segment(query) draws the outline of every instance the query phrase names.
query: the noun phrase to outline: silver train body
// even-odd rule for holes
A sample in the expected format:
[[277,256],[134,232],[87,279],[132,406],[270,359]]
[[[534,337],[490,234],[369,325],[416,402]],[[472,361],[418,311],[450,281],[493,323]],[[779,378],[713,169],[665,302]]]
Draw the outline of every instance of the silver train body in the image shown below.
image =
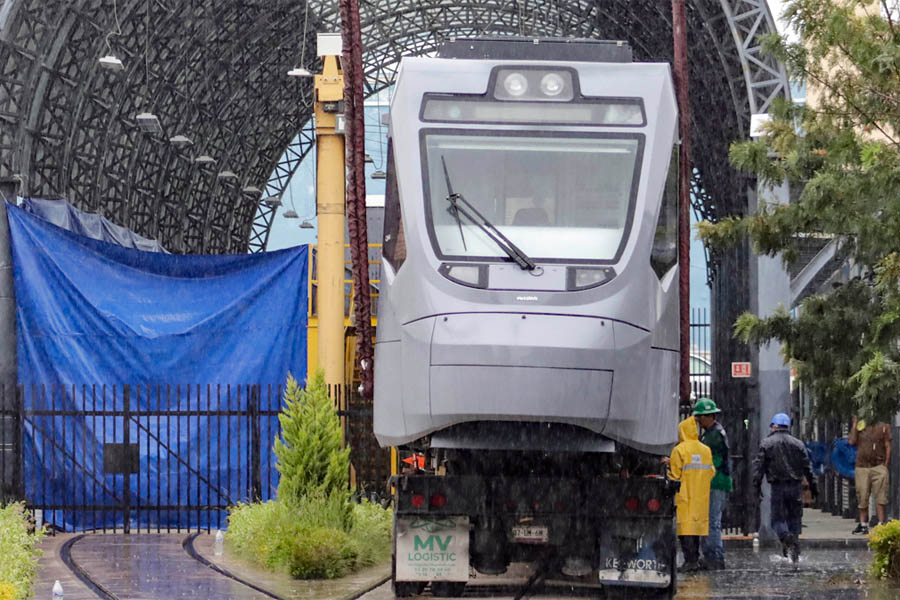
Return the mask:
[[[490,423],[563,423],[594,436],[595,451],[616,452],[619,444],[646,453],[667,453],[676,440],[679,349],[676,183],[671,175],[676,172],[677,110],[669,64],[653,63],[489,59],[403,58],[390,106],[390,160],[385,215],[384,257],[377,326],[374,429],[380,444],[400,446],[441,439],[441,432],[454,431],[464,438],[467,425]],[[500,246],[496,230],[534,263],[522,265]],[[504,440],[482,440],[484,448],[504,448]],[[479,226],[480,217],[497,228]]]

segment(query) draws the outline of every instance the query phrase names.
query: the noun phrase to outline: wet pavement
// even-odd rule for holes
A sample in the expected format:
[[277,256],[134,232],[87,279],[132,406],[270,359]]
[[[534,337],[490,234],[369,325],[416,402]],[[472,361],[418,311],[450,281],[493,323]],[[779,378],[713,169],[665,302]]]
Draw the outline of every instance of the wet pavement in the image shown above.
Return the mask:
[[[749,549],[728,552],[729,570],[682,576],[679,580],[678,600],[777,599],[820,600],[849,599],[893,600],[900,597],[900,586],[891,586],[877,582],[869,583],[865,574],[872,557],[868,551],[859,549],[835,550],[813,549],[806,551],[796,567],[772,549],[765,548],[756,553]],[[601,591],[578,591],[557,587],[549,587],[525,597],[534,600],[556,600],[581,597],[603,598]],[[498,587],[469,585],[466,590],[465,597],[491,598],[495,600],[513,600],[517,589],[508,585]],[[361,600],[393,600],[390,585],[386,584],[361,597]],[[432,598],[430,590],[417,598]]]
[[92,534],[84,537],[71,547],[71,558],[87,573],[90,578],[100,584],[115,597],[122,599],[144,600],[179,599],[190,598],[246,600],[266,597],[252,589],[217,573],[187,555],[182,546],[185,535],[155,534],[107,535]]
[[[280,598],[284,600],[348,600],[384,582],[390,572],[390,564],[364,569],[344,578],[333,580],[305,581],[292,579],[288,574],[259,569],[230,557],[227,551],[224,556],[214,556],[214,536],[205,533],[196,536],[182,534],[96,534],[80,535],[68,534],[45,538],[41,545],[43,552],[33,598],[40,600],[50,597],[54,581],[58,579],[62,582],[65,600],[92,600],[105,598],[84,584],[63,561],[62,546],[71,540],[70,553],[72,563],[82,570],[88,578],[116,599],[127,600],[211,599],[234,600]],[[199,556],[231,574],[268,593],[263,593],[210,568],[191,556],[184,547],[189,542]]]
[[[900,587],[867,580],[866,572],[872,555],[861,548],[824,549],[812,548],[805,551],[797,567],[769,547],[756,552],[748,548],[727,550],[728,570],[681,576],[677,599],[845,599],[889,600],[900,597]],[[242,600],[267,596],[211,569],[191,557],[182,546],[187,534],[150,534],[114,535],[91,534],[83,537],[70,547],[72,559],[90,576],[115,596],[122,599],[170,599],[197,598]],[[338,581],[296,581],[286,576],[251,568],[229,558],[212,556],[212,536],[202,534],[193,541],[197,552],[237,576],[248,580],[282,598],[293,600],[342,600],[377,586],[360,597],[364,600],[393,600],[390,584],[376,585],[387,575],[387,566],[377,567]],[[34,598],[45,598],[54,578],[64,580],[65,597],[86,600],[98,597],[77,582],[55,559],[62,542],[73,536],[58,536],[44,541],[45,554]],[[508,575],[500,577],[480,577],[466,588],[465,597],[512,600],[527,576],[527,570],[514,564]],[[568,585],[556,585],[537,590],[525,597],[535,600],[556,600],[581,597],[603,598],[602,590],[577,590]],[[418,598],[432,598],[431,591],[427,590]]]

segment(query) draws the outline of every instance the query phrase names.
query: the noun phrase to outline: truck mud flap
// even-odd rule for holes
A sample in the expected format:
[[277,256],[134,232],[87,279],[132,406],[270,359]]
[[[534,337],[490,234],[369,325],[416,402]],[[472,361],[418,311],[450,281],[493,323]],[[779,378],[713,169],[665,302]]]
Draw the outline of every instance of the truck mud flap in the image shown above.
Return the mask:
[[670,586],[673,582],[673,567],[675,544],[675,535],[671,520],[667,519],[647,520],[617,522],[615,527],[602,531],[600,538],[599,566],[598,573],[600,583],[606,585],[663,588]]
[[469,518],[465,516],[412,516],[398,516],[395,520],[395,547],[396,581],[469,581]]

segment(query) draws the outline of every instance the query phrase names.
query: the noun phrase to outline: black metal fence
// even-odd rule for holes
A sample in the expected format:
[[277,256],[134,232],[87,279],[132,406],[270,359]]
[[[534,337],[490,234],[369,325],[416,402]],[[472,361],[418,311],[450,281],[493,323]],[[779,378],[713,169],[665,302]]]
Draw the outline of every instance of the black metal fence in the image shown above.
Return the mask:
[[[279,415],[284,391],[279,385],[159,385],[155,386],[39,385],[0,390],[0,502],[24,499],[39,521],[64,530],[161,531],[220,528],[225,525],[226,509],[236,503],[271,499],[276,493],[278,477],[272,443],[280,431]],[[382,496],[390,472],[389,451],[378,449],[371,434],[372,411],[344,386],[329,390],[341,416],[354,464],[350,477],[362,494]]]

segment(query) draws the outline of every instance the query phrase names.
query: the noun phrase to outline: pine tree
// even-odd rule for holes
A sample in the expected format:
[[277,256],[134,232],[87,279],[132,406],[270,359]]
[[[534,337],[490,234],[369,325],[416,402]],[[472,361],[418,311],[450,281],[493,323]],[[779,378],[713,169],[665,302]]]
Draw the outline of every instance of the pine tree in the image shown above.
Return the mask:
[[796,259],[804,236],[811,234],[837,239],[840,256],[860,269],[861,276],[830,293],[806,298],[794,318],[785,309],[765,319],[746,313],[735,324],[735,337],[759,344],[775,339],[783,343],[785,355],[797,365],[800,379],[811,388],[822,414],[843,415],[856,411],[870,418],[885,418],[900,410],[900,155],[900,33],[898,1],[863,2],[851,0],[791,0],[783,14],[800,39],[793,43],[774,34],[764,41],[764,49],[786,63],[791,78],[802,81],[822,95],[812,106],[798,107],[784,101],[773,104],[773,117],[760,140],[736,142],[731,146],[730,159],[737,168],[756,175],[764,186],[787,181],[803,188],[799,198],[788,205],[761,205],[757,215],[699,224],[699,237],[712,246],[724,246],[749,236],[757,252],[773,256],[780,252],[786,263]]
[[342,436],[340,420],[328,395],[323,373],[320,369],[312,379],[307,381],[307,389],[302,389],[293,377],[289,375],[284,395],[285,405],[279,417],[281,432],[274,440],[274,449],[277,459],[276,466],[281,475],[277,493],[281,500],[297,506],[305,497],[313,495],[349,497],[348,483],[350,447],[342,448]]

